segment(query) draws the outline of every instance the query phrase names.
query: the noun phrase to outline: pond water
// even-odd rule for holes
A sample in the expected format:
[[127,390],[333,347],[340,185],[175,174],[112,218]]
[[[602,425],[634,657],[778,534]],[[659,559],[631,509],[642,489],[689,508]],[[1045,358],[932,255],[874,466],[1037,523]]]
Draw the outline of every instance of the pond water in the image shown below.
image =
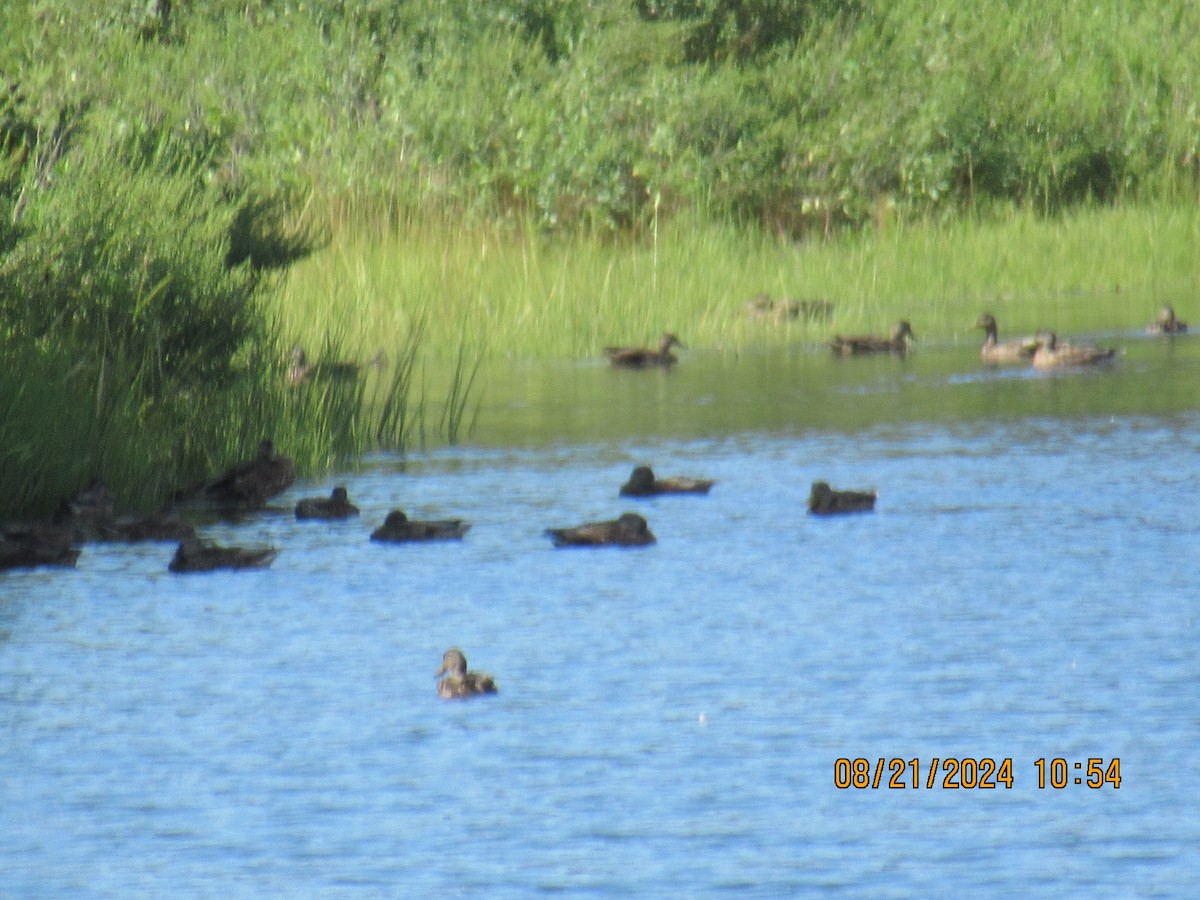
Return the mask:
[[[205,529],[221,542],[272,542],[283,549],[270,571],[171,576],[171,545],[87,546],[76,570],[0,574],[0,894],[7,896],[521,896],[552,891],[571,895],[1181,896],[1199,881],[1200,671],[1196,548],[1200,542],[1200,342],[1132,339],[1113,371],[1056,375],[984,370],[968,347],[923,348],[909,360],[834,360],[813,352],[687,357],[671,374],[613,372],[600,365],[493,368],[470,446],[367,459],[360,471],[294,487],[278,501],[283,511]],[[629,508],[645,514],[659,542],[646,549],[553,550],[542,529],[613,516]],[[474,524],[462,543],[375,545],[366,536],[394,506],[424,517],[464,516]],[[445,648],[456,645],[500,683],[500,695],[455,704],[438,700],[433,677]],[[717,478],[710,496],[625,500],[616,487],[643,461],[661,473]],[[1011,787],[961,789],[925,784],[934,759],[1010,760]],[[824,520],[804,515],[810,482],[879,489],[877,512]],[[344,482],[363,517],[338,524],[296,523],[287,507]],[[839,788],[837,759],[885,760],[881,788]],[[1121,782],[1083,785],[1092,758]],[[893,758],[902,761],[905,787],[887,788]]]

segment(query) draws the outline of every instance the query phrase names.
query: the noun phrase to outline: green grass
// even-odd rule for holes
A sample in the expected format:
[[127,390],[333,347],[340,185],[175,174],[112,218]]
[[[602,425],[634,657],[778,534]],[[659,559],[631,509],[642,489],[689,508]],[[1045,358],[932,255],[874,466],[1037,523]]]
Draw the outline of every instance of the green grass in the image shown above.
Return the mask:
[[[662,331],[674,331],[687,343],[732,353],[746,346],[815,343],[838,331],[885,331],[896,318],[909,318],[923,340],[965,339],[980,311],[992,310],[1005,331],[1049,326],[1065,330],[1131,329],[1150,321],[1162,301],[1175,302],[1184,318],[1200,283],[1194,255],[1200,234],[1200,208],[1178,205],[1141,205],[1111,208],[1081,208],[1052,219],[1021,210],[987,221],[964,219],[952,224],[891,225],[826,241],[795,243],[731,226],[680,220],[667,224],[639,243],[590,238],[553,239],[509,230],[432,225],[337,229],[330,247],[293,268],[277,300],[283,334],[317,346],[330,329],[361,348],[389,347],[402,341],[414,322],[424,322],[424,350],[430,359],[453,362],[465,340],[489,358],[550,359],[597,357],[605,344],[653,342]],[[776,325],[747,319],[741,312],[746,299],[761,291],[776,297],[828,298],[835,310],[829,322]]]

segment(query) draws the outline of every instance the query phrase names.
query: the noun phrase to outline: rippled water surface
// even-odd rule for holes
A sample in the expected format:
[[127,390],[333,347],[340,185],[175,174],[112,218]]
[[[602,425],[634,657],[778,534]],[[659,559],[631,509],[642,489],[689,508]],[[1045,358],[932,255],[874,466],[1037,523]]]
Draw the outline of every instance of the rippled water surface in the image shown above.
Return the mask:
[[[283,549],[270,571],[174,577],[165,570],[172,546],[87,546],[76,570],[0,573],[0,893],[5,896],[364,895],[417,896],[636,895],[1051,896],[1181,896],[1200,880],[1198,631],[1200,518],[1200,416],[1193,410],[1156,412],[1151,389],[1164,374],[1197,382],[1194,350],[1160,363],[1161,345],[1133,347],[1116,372],[1052,378],[981,372],[967,360],[876,362],[845,370],[819,362],[692,360],[697,377],[567,370],[542,381],[539,396],[493,398],[480,415],[491,436],[539,420],[538,436],[367,461],[361,471],[295,487],[278,500],[283,512],[206,529],[222,542],[272,542]],[[613,516],[628,508],[647,516],[659,544],[640,550],[553,550],[542,529]],[[366,537],[394,506],[414,516],[464,516],[474,524],[463,543],[384,547]],[[1012,786],[985,791],[924,787],[933,757],[1012,759]],[[433,673],[452,644],[500,682],[499,696],[452,704],[436,698]],[[718,478],[709,497],[619,500],[616,488],[641,461],[661,472]],[[837,758],[920,760],[920,788],[837,789]],[[803,513],[810,482],[879,489],[877,512],[821,521]],[[293,502],[341,482],[364,512],[360,520],[328,525],[295,522]],[[1120,787],[1074,785],[1090,758],[1120,759]],[[1039,788],[1035,759],[1066,759],[1068,786]],[[582,378],[605,385],[581,437],[570,421],[589,414]],[[733,390],[747,411],[739,424],[713,412]]]

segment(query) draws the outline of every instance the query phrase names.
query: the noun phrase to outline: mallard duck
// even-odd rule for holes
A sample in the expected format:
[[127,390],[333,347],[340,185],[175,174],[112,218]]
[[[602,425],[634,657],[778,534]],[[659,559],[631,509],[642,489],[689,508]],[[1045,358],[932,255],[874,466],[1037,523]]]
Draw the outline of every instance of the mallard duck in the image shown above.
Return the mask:
[[371,541],[397,542],[462,539],[470,525],[460,519],[422,521],[409,519],[402,510],[392,510],[387,516],[384,523],[371,534]]
[[163,513],[146,517],[124,516],[104,523],[100,528],[95,540],[110,542],[183,541],[195,538],[196,534],[195,528],[189,523],[170,513]]
[[81,551],[74,545],[77,541],[73,528],[51,525],[7,525],[0,529],[0,570],[46,566],[74,567]]
[[772,299],[769,294],[761,293],[749,299],[744,305],[746,315],[751,318],[779,322],[794,319],[802,319],[808,321],[830,319],[833,309],[833,302],[822,299],[806,299],[802,300],[785,298],[778,300]]
[[640,546],[653,544],[656,540],[645,519],[636,513],[626,512],[616,520],[588,523],[575,527],[546,529],[545,534],[551,538],[555,547],[616,545],[625,546]]
[[176,573],[187,573],[204,572],[222,569],[264,568],[269,566],[278,554],[278,549],[273,547],[228,547],[197,539],[189,539],[180,543],[174,556],[168,567],[169,571]]
[[274,443],[266,438],[259,445],[255,458],[235,465],[213,479],[177,492],[174,499],[182,501],[194,501],[218,509],[260,509],[266,501],[287,489],[295,479],[295,467],[292,460],[275,452]]
[[1188,328],[1187,323],[1177,318],[1172,306],[1168,304],[1163,306],[1156,321],[1147,326],[1147,332],[1153,334],[1169,335],[1186,333]]
[[985,313],[979,317],[975,327],[985,330],[985,340],[980,351],[981,360],[989,364],[998,364],[1028,361],[1037,349],[1038,341],[1036,337],[1027,337],[999,342],[998,337],[998,330],[995,318],[990,314]]
[[498,693],[498,688],[492,676],[475,672],[468,672],[466,656],[457,648],[451,648],[444,653],[442,665],[434,676],[439,679],[437,689],[439,696],[444,699],[462,699],[474,696]]
[[146,517],[130,516],[114,517],[112,500],[102,479],[96,479],[82,492],[61,502],[54,519],[55,524],[72,529],[78,541],[109,542],[180,541],[195,537],[194,527],[173,514],[166,512]]
[[112,519],[114,506],[105,481],[97,477],[84,489],[72,497],[62,499],[53,520],[56,525],[73,528],[81,538],[91,537]]
[[358,378],[366,367],[378,369],[384,367],[385,355],[382,348],[364,364],[350,361],[341,361],[309,363],[304,349],[298,344],[291,349],[290,362],[287,372],[287,380],[290,385],[296,386],[312,380],[350,380]]
[[349,518],[360,514],[360,510],[349,502],[346,488],[342,486],[334,487],[329,498],[315,497],[302,498],[298,503],[295,510],[295,515],[298,520],[320,519],[324,520]]
[[825,481],[817,481],[812,483],[808,504],[809,514],[822,515],[869,511],[873,510],[877,499],[877,493],[873,491],[833,490]]
[[716,481],[684,477],[656,478],[651,468],[647,466],[638,466],[633,470],[629,479],[619,490],[619,494],[625,496],[653,496],[663,494],[706,494]]
[[628,368],[669,367],[677,361],[676,356],[670,352],[671,347],[676,346],[686,349],[674,334],[667,333],[662,335],[657,350],[646,348],[605,347],[605,352],[614,366]]
[[1033,366],[1040,369],[1047,369],[1071,367],[1078,367],[1108,363],[1114,359],[1117,352],[1116,348],[1102,348],[1090,345],[1074,345],[1068,344],[1058,345],[1056,333],[1043,329],[1038,335],[1039,344],[1032,358]]
[[889,352],[904,356],[907,353],[909,342],[917,340],[908,321],[901,320],[894,325],[890,338],[874,336],[846,336],[836,335],[829,343],[834,353],[844,356]]

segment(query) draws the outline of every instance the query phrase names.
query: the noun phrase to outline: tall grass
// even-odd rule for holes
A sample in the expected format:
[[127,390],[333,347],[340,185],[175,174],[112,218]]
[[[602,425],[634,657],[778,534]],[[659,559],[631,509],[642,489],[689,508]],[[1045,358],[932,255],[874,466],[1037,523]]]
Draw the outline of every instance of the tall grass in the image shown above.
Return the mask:
[[[946,223],[893,224],[824,241],[790,242],[753,229],[677,217],[645,241],[616,241],[603,237],[548,238],[535,232],[434,223],[336,231],[331,247],[293,268],[277,300],[284,333],[316,341],[324,330],[355,322],[354,342],[382,347],[403,337],[412,322],[423,321],[426,354],[448,365],[460,352],[464,328],[484,336],[490,358],[599,358],[603,345],[650,341],[671,330],[691,346],[732,352],[746,346],[818,342],[833,332],[862,329],[885,331],[896,318],[910,318],[921,337],[941,341],[963,336],[985,308],[1021,327],[1130,328],[1150,321],[1161,297],[1180,303],[1181,313],[1200,289],[1194,253],[1200,239],[1200,209],[1193,205],[1144,204],[1075,209],[1050,219],[1024,208]],[[829,321],[768,324],[744,316],[744,301],[761,291],[779,297],[829,299],[835,312]]]

